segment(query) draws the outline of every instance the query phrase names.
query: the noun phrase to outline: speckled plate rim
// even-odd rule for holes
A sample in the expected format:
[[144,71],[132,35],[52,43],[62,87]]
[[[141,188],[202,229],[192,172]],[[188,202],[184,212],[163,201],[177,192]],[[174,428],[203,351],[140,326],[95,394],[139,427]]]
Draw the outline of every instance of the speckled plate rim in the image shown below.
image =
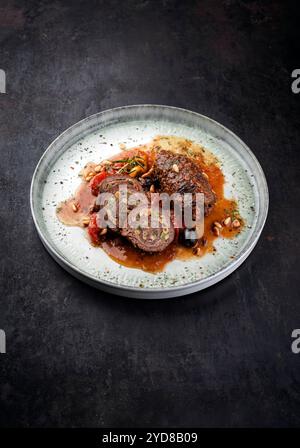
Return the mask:
[[[48,147],[41,157],[37,165],[33,174],[30,191],[30,204],[32,217],[39,236],[45,248],[56,261],[66,270],[77,278],[94,287],[113,294],[132,298],[153,299],[169,298],[187,295],[207,288],[217,283],[229,275],[241,265],[251,253],[258,241],[266,221],[269,205],[269,197],[268,188],[265,176],[261,166],[257,159],[250,149],[239,137],[226,127],[214,120],[204,115],[185,109],[171,106],[148,104],[143,104],[139,105],[129,105],[106,110],[92,115],[83,119],[71,126],[58,136]],[[202,279],[178,286],[162,288],[143,288],[119,285],[109,281],[95,278],[87,273],[84,273],[70,262],[70,261],[58,253],[42,230],[37,216],[35,212],[35,205],[34,190],[38,175],[44,161],[60,141],[69,134],[74,133],[77,128],[81,128],[82,124],[90,121],[97,120],[99,124],[101,120],[105,115],[117,113],[123,111],[137,109],[167,110],[191,115],[221,129],[239,144],[246,156],[255,166],[256,175],[259,179],[259,215],[250,239],[240,252],[237,258],[228,265],[216,272]]]

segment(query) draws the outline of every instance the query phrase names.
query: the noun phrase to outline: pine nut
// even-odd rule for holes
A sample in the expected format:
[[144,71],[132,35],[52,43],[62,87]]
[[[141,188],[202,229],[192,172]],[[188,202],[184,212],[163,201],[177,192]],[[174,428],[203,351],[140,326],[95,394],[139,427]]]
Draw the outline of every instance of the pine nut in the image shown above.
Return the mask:
[[220,235],[220,231],[218,227],[214,226],[216,227],[213,227],[213,231],[214,235],[218,237]]
[[194,247],[193,250],[193,254],[197,256],[200,256],[202,253],[202,251],[200,247]]
[[231,218],[230,216],[226,218],[225,218],[223,222],[223,224],[227,227],[231,225]]
[[239,220],[237,219],[235,219],[232,223],[232,227],[237,228],[241,227],[239,226],[241,225]]
[[88,226],[90,222],[90,218],[89,217],[85,217],[84,219],[83,217],[82,223],[84,226]]
[[214,221],[214,226],[220,229],[222,229],[222,225],[217,221],[215,223]]

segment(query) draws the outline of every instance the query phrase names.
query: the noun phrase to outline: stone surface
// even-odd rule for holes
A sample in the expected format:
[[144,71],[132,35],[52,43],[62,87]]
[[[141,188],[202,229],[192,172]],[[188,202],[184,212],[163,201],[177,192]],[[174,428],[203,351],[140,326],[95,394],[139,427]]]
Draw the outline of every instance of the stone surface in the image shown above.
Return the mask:
[[[300,356],[291,352],[291,331],[300,327],[299,274],[299,211],[296,207],[299,196],[299,126],[300,96],[291,92],[291,71],[299,66],[299,38],[296,31],[300,21],[296,3],[245,1],[112,1],[108,2],[8,0],[0,3],[0,66],[7,74],[7,93],[0,95],[1,292],[0,297],[0,326],[7,334],[7,355],[0,355],[0,426],[7,426],[296,426],[300,424]],[[49,143],[66,128],[86,116],[111,107],[139,103],[169,104],[193,110],[212,117],[237,133],[252,149],[263,166],[270,188],[270,214],[260,241],[248,260],[230,277],[206,291],[171,301],[136,301],[107,295],[82,284],[59,267],[46,252],[39,240],[30,215],[29,200],[30,181],[36,164]]]

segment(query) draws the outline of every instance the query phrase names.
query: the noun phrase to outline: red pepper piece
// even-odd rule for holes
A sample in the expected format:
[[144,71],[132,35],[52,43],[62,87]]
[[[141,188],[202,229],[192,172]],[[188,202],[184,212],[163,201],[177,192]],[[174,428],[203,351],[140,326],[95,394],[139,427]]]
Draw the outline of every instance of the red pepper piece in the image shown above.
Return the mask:
[[104,171],[94,176],[92,180],[90,182],[90,187],[93,195],[97,196],[100,183],[107,177],[107,173]]
[[97,244],[99,244],[99,234],[100,228],[98,227],[97,220],[97,214],[95,213],[91,216],[88,228],[88,233],[91,239],[92,243]]

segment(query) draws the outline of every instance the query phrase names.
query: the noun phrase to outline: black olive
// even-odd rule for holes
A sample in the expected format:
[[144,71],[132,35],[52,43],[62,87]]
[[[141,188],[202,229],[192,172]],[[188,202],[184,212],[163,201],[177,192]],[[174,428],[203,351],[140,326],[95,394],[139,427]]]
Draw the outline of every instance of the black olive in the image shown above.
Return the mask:
[[181,234],[181,241],[183,245],[187,247],[191,247],[195,245],[197,241],[198,240],[196,231],[193,229],[189,229],[185,228]]
[[140,182],[142,186],[145,190],[150,190],[150,187],[154,184],[155,190],[159,187],[158,182],[150,177],[145,177],[147,178],[140,178]]
[[140,182],[143,188],[147,190],[149,190],[152,184],[153,184],[153,180],[152,179],[147,177],[148,178],[140,178]]

